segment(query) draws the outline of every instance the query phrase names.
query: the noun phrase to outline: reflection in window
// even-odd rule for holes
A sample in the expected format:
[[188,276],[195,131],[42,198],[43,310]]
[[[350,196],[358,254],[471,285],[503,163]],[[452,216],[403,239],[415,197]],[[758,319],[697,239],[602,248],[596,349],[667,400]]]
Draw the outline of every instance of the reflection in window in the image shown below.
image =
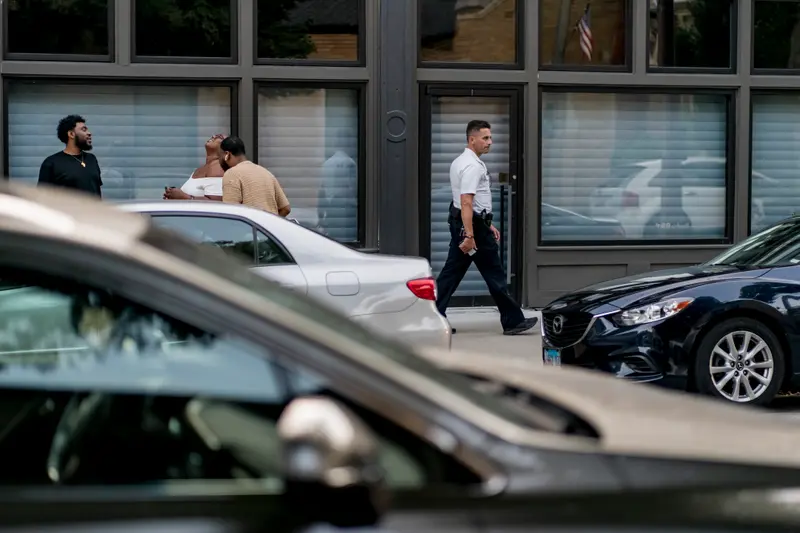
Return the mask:
[[800,0],[756,0],[754,4],[753,19],[753,67],[759,69],[800,69]]
[[359,92],[355,89],[291,88],[264,87],[258,91],[258,163],[267,168],[277,177],[292,203],[292,216],[298,219],[304,226],[316,228],[324,234],[343,242],[354,242],[358,241],[359,153]]
[[347,61],[357,61],[359,48],[359,26],[361,2],[357,0],[257,0],[257,57],[263,59],[285,59]]
[[497,63],[515,63],[517,59],[517,0],[419,0],[421,31],[421,42],[420,57],[422,61],[449,62]]
[[231,57],[231,0],[207,0],[200,2],[193,0],[134,0],[135,8],[135,55],[143,56],[226,58]]
[[752,167],[753,171],[751,185],[751,231],[756,232],[789,216],[800,211],[800,137],[800,125],[797,120],[800,109],[800,94],[794,93],[784,94],[752,94]]
[[540,64],[544,66],[573,66],[577,68],[584,66],[622,66],[627,63],[626,50],[628,0],[596,0],[591,2],[584,0],[540,0],[539,46],[540,50]]
[[731,67],[731,16],[733,4],[732,0],[650,0],[649,64],[653,67],[722,68]]
[[109,54],[109,0],[88,0],[80,2],[53,2],[42,0],[8,0],[7,5],[7,40],[7,53],[78,55],[97,55],[101,56]]
[[203,390],[222,397],[244,398],[261,397],[278,387],[271,384],[259,349],[236,340],[210,334],[122,299],[107,291],[88,289],[66,283],[62,286],[44,287],[25,285],[0,291],[0,385],[30,386],[48,389],[122,391],[143,387],[165,388],[175,393],[185,390]]
[[35,184],[42,161],[51,154],[63,150],[63,145],[56,136],[56,125],[63,116],[72,112],[84,116],[93,134],[93,152],[97,157],[102,173],[104,199],[161,199],[165,186],[181,187],[197,168],[206,161],[205,142],[216,133],[230,133],[231,92],[229,87],[200,87],[85,84],[11,82],[7,92],[8,106],[9,176],[29,184]]
[[726,135],[727,97],[713,95],[616,94],[546,92],[543,96],[542,129],[542,240],[553,242],[601,241],[630,240],[721,239],[726,235]]

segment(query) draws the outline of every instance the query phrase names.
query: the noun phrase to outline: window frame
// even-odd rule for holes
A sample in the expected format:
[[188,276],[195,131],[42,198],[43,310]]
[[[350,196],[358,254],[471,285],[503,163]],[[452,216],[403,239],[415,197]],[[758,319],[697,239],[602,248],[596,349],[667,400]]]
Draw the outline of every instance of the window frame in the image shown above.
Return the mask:
[[[211,79],[185,79],[107,78],[90,77],[84,78],[68,78],[56,76],[2,76],[2,117],[8,117],[9,87],[15,83],[36,83],[56,85],[73,85],[90,87],[95,86],[163,87],[228,88],[230,92],[230,112],[231,136],[239,131],[239,81],[233,80]],[[6,180],[11,179],[9,171],[10,163],[10,149],[2,150],[2,170]],[[2,140],[6,147],[10,147],[9,130],[9,120],[2,120]],[[56,123],[53,127],[54,136]]]
[[415,44],[417,61],[416,68],[430,68],[450,70],[456,69],[469,70],[525,70],[526,28],[525,20],[526,10],[525,4],[530,0],[515,0],[515,29],[516,33],[515,44],[515,61],[506,63],[459,61],[427,61],[422,59],[422,12],[421,5],[424,0],[414,0],[417,20],[416,40]]
[[367,37],[366,6],[367,0],[358,0],[357,58],[355,60],[317,59],[275,58],[260,58],[258,52],[258,0],[253,0],[253,40],[252,44],[253,50],[253,64],[257,66],[261,65],[284,66],[302,66],[311,67],[315,66],[334,67],[366,67],[366,41]]
[[[542,117],[544,93],[578,93],[623,95],[621,94],[676,95],[712,95],[721,96],[726,99],[725,114],[726,149],[725,172],[725,230],[723,238],[711,239],[659,239],[647,240],[643,239],[607,240],[602,241],[594,240],[542,241],[542,215],[541,208],[537,206],[536,235],[537,249],[555,249],[574,247],[584,247],[599,250],[611,248],[638,249],[650,246],[687,246],[732,245],[735,224],[734,215],[736,128],[736,89],[711,88],[694,86],[666,87],[600,86],[572,85],[555,85],[545,84],[539,85],[538,98],[538,116]],[[537,185],[537,201],[541,207],[543,184],[542,174],[543,142],[542,121],[538,120],[538,136]]]
[[[159,210],[157,211],[138,211],[138,213],[144,214],[151,218],[162,218],[166,217],[179,218],[199,218],[232,220],[250,226],[253,233],[253,241],[254,253],[252,258],[253,264],[249,268],[292,265],[297,265],[296,261],[286,246],[271,233],[260,225],[250,220],[240,216],[223,213],[204,213],[200,211],[181,211]],[[261,263],[258,258],[258,232],[262,233],[268,238],[289,258],[289,262],[277,263]],[[167,229],[160,225],[156,224],[160,227]]]
[[[730,11],[729,18],[730,22],[729,37],[730,41],[729,58],[729,67],[724,68],[716,67],[692,67],[670,66],[650,66],[650,57],[651,49],[649,35],[650,26],[649,9],[648,7],[648,17],[647,38],[645,43],[646,55],[646,73],[674,74],[711,74],[715,75],[736,74],[738,67],[738,52],[739,42],[738,27],[739,15],[738,2],[748,0],[728,0],[730,3]],[[658,0],[661,2],[666,0]]]
[[332,239],[339,243],[359,250],[366,246],[366,228],[367,178],[366,174],[367,164],[367,98],[368,88],[366,82],[318,81],[277,81],[261,78],[254,80],[253,101],[253,119],[254,145],[252,151],[252,160],[257,163],[259,159],[259,96],[262,88],[288,89],[347,89],[357,91],[358,111],[358,161],[356,161],[358,172],[357,185],[358,189],[357,200],[357,241],[340,241]]
[[115,26],[117,6],[115,0],[107,0],[108,53],[104,55],[84,54],[44,53],[10,52],[10,36],[8,31],[9,17],[9,2],[3,2],[0,17],[2,21],[1,27],[3,43],[2,42],[3,55],[0,60],[21,61],[44,61],[67,62],[108,63],[114,63],[116,56],[116,35]]
[[[762,2],[793,3],[800,4],[800,3],[793,0],[749,0],[751,3],[751,13],[750,30],[751,34],[750,45],[750,75],[757,75],[780,76],[787,76],[791,77],[800,75],[800,67],[791,69],[769,68],[757,68],[755,65],[755,49],[756,43],[755,14],[756,4]],[[748,220],[748,230],[749,228],[749,218]],[[748,0],[739,0],[743,2]]]
[[162,64],[195,64],[218,65],[234,65],[239,63],[238,38],[239,34],[238,29],[238,4],[237,0],[229,0],[230,6],[230,49],[231,53],[229,57],[204,57],[182,56],[156,56],[138,55],[136,51],[136,30],[137,26],[136,17],[136,0],[130,0],[130,40],[131,64],[143,63]]
[[579,72],[583,73],[587,72],[608,73],[633,73],[633,56],[634,46],[633,39],[634,35],[633,28],[634,23],[633,6],[633,1],[646,1],[644,0],[620,0],[623,4],[625,12],[624,20],[625,34],[625,63],[621,65],[585,65],[565,64],[555,65],[542,63],[541,41],[543,33],[541,31],[542,11],[544,7],[543,2],[539,1],[539,27],[537,28],[538,50],[539,57],[537,59],[539,71],[570,72]]

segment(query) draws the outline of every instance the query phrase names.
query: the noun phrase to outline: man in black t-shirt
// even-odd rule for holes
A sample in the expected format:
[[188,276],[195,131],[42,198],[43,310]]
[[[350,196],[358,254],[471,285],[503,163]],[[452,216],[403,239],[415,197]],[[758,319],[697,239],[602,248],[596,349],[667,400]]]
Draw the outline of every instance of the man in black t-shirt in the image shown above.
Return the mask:
[[100,167],[95,156],[88,152],[92,149],[92,135],[85,123],[84,118],[78,115],[70,115],[60,120],[57,129],[57,136],[65,145],[65,149],[46,158],[40,168],[38,184],[63,187],[77,190],[100,197],[102,184]]

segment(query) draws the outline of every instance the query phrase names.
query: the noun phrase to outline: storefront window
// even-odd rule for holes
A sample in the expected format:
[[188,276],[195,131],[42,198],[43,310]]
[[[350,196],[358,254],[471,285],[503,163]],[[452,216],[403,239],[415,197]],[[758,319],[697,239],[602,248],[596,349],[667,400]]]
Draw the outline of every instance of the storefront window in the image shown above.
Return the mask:
[[231,0],[204,0],[200,2],[193,0],[133,0],[135,8],[135,44],[134,55],[149,57],[165,57],[232,58],[232,34],[231,23],[232,5]]
[[753,10],[753,68],[758,69],[800,69],[800,0],[755,0]]
[[780,220],[800,211],[800,124],[797,119],[800,114],[800,93],[790,94],[752,94],[752,166],[750,227],[752,232],[756,232]]
[[258,92],[258,163],[269,169],[280,182],[291,203],[292,213],[302,224],[311,226],[339,241],[356,243],[359,239],[359,215],[360,162],[359,90],[354,88],[313,88],[261,87]]
[[420,60],[426,62],[481,63],[512,64],[517,62],[518,18],[517,0],[419,0],[421,45],[420,50]]
[[628,63],[627,53],[629,0],[596,0],[591,2],[583,0],[540,0],[539,33],[540,65],[545,68],[593,69],[600,67],[614,67],[618,70],[625,67]]
[[735,3],[731,0],[650,0],[649,67],[706,68],[730,68],[732,64],[732,29],[731,20]]
[[541,164],[542,200],[541,241],[546,243],[721,240],[726,238],[727,124],[728,97],[723,95],[655,94],[626,94],[547,92],[543,94]]
[[41,163],[48,156],[65,148],[56,135],[57,123],[65,115],[78,114],[84,117],[93,135],[93,151],[101,168],[103,184],[103,197],[110,200],[129,199],[161,199],[165,186],[181,187],[196,169],[205,163],[206,154],[204,144],[215,133],[231,134],[231,87],[151,86],[92,83],[86,84],[14,82],[8,85],[8,141],[9,177],[32,185],[37,182]]
[[38,54],[56,56],[107,56],[110,61],[110,12],[108,0],[87,0],[80,2],[52,2],[44,0],[8,0],[5,14],[7,21],[3,30],[8,30],[6,54]]
[[305,0],[301,1],[271,0],[256,0],[257,12],[257,57],[261,60],[276,60],[341,61],[354,62],[359,60],[359,34],[363,5],[362,0]]

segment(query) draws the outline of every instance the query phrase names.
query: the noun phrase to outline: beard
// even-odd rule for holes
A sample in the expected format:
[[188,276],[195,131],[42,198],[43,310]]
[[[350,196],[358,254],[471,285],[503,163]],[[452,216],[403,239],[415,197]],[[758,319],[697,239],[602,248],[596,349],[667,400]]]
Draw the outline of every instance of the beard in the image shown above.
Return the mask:
[[84,139],[80,139],[76,138],[76,147],[82,151],[91,151],[93,146]]
[[226,172],[230,169],[230,167],[227,162],[223,159],[221,159],[220,158],[219,163],[223,171]]

